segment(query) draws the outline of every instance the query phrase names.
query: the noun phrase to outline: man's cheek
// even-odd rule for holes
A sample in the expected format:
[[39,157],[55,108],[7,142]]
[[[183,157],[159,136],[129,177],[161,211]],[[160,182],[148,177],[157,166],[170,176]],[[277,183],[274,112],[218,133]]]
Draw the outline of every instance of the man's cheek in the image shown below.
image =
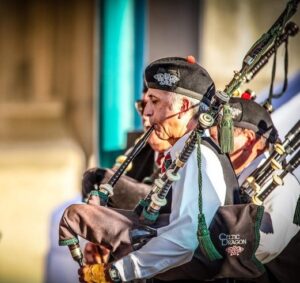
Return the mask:
[[218,135],[216,132],[213,136],[214,141],[218,144],[219,143],[218,139]]

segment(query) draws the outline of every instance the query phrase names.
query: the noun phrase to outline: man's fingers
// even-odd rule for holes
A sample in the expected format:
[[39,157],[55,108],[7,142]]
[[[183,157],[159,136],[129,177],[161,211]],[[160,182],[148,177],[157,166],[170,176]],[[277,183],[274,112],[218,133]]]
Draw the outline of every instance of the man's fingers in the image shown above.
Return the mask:
[[[98,246],[92,243],[88,243],[85,245],[84,254],[85,261],[88,265],[89,264],[101,263],[101,258],[99,253]],[[100,258],[100,262],[99,260]]]
[[90,252],[93,251],[94,247],[94,244],[92,243],[86,243],[84,251],[86,252]]
[[93,261],[94,259],[94,262],[99,264],[104,263],[102,259],[101,255],[97,254],[94,254]]
[[108,256],[106,255],[110,254],[110,249],[109,249],[104,246],[99,246],[99,248],[101,252],[102,256]]
[[110,253],[110,249],[109,249],[104,246],[98,246],[98,248],[100,255],[100,260],[101,262],[99,263],[107,263],[109,259]]
[[99,264],[103,263],[107,263],[109,259],[110,253],[110,249],[109,249],[102,245],[98,245],[91,243],[87,243],[84,250],[84,254],[85,262],[88,264],[93,264],[97,263]]

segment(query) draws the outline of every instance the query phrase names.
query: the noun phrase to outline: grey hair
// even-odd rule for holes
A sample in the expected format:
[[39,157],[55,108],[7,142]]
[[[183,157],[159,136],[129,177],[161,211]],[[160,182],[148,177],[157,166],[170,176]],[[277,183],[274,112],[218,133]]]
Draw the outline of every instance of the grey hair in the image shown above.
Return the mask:
[[[196,99],[184,95],[173,93],[169,93],[170,95],[169,97],[172,107],[173,108],[179,105],[181,106],[182,104],[182,100],[185,99],[189,101],[191,107],[195,105],[200,103],[200,101]],[[192,115],[195,115],[197,113],[198,109],[198,107],[195,107],[190,110]]]

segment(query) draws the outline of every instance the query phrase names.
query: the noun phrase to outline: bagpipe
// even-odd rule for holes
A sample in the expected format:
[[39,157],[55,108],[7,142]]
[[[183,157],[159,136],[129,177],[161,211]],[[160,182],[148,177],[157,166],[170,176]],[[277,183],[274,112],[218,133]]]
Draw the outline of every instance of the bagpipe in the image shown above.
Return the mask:
[[[128,154],[125,159],[108,181],[108,182],[99,186],[95,183],[94,188],[89,194],[89,197],[86,204],[93,204],[103,206],[107,206],[110,197],[112,197],[114,193],[113,194],[114,187],[131,162],[139,153],[145,145],[150,136],[154,129],[154,126],[152,126],[139,138],[135,145]],[[72,257],[79,265],[79,266],[83,266],[83,255],[77,237],[67,240],[59,241],[59,245],[68,246]],[[61,236],[62,231],[59,235]]]
[[[289,173],[291,173],[299,166],[300,150],[298,150],[300,146],[300,119],[290,130],[285,136],[285,140],[281,143],[280,141],[276,142],[270,155],[261,166],[260,166],[254,171],[251,174],[244,182],[241,186],[241,198],[244,203],[252,202],[258,205],[262,205],[267,196],[278,186],[283,184],[283,178]],[[288,163],[286,163],[286,158],[293,155],[296,151],[296,153]],[[269,184],[268,179],[273,174],[273,181]],[[279,170],[284,170],[280,175],[274,174]]]
[[[231,114],[228,102],[230,98],[233,94],[240,86],[249,81],[258,73],[278,47],[282,43],[291,35],[296,34],[298,30],[295,24],[287,22],[292,15],[296,12],[296,8],[299,0],[295,1],[289,1],[285,10],[267,32],[250,48],[243,60],[243,63],[240,71],[235,73],[234,77],[225,88],[224,91],[217,91],[213,96],[207,98],[211,101],[207,111],[200,113],[200,111],[196,114],[197,126],[191,133],[182,150],[165,173],[155,180],[150,193],[135,206],[134,212],[139,218],[140,222],[144,227],[138,237],[131,237],[138,242],[132,242],[132,246],[136,244],[140,247],[140,243],[144,243],[144,238],[150,238],[156,235],[152,227],[158,218],[160,209],[167,204],[166,197],[173,183],[180,178],[179,171],[185,164],[193,151],[197,146],[197,156],[201,155],[200,147],[201,139],[205,130],[216,124],[222,115],[221,128],[221,147],[223,152],[229,152],[233,146],[232,135],[232,127]],[[103,184],[96,188],[91,193],[91,198],[95,197],[100,199],[99,205],[106,205],[108,201],[109,197],[113,195],[113,187],[123,173],[125,169],[137,154],[147,141],[153,129],[153,127],[147,131],[143,137],[134,147],[132,151],[107,184]],[[204,247],[208,245],[209,232],[205,224],[205,219],[200,206],[198,237],[202,251],[210,259],[220,259],[222,256],[215,250],[210,252]],[[68,240],[60,241],[60,245],[67,245],[71,252],[72,257],[82,266],[83,262],[83,257],[77,240],[73,238]],[[253,212],[253,206],[248,209]],[[199,180],[199,189],[201,185]]]
[[90,192],[90,197],[95,196],[99,197],[100,202],[99,205],[105,206],[108,204],[109,198],[113,196],[113,193],[114,187],[131,162],[139,153],[146,144],[148,140],[154,129],[154,126],[152,126],[140,137],[135,145],[132,149],[128,154],[125,159],[107,183],[103,184],[102,184],[98,187],[96,184],[95,189]]

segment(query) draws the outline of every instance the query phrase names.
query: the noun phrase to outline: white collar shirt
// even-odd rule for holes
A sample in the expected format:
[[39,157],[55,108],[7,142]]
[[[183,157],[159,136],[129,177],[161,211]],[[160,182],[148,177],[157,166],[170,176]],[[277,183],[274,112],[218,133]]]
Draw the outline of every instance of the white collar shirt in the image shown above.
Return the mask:
[[[169,225],[157,229],[158,236],[152,239],[144,246],[139,250],[133,252],[119,260],[115,264],[120,273],[121,277],[123,281],[128,281],[139,278],[149,278],[167,270],[188,262],[192,259],[194,252],[198,245],[197,234],[199,209],[198,204],[199,191],[198,184],[198,174],[197,153],[195,148],[184,167],[179,170],[180,180],[172,183],[172,201],[170,219]],[[206,219],[207,226],[209,226],[219,206],[224,204],[226,191],[226,186],[220,161],[213,151],[207,147],[201,144],[201,154],[202,164],[201,168],[202,176],[202,187],[203,209]],[[173,161],[181,151],[190,133],[180,138],[169,151]]]

